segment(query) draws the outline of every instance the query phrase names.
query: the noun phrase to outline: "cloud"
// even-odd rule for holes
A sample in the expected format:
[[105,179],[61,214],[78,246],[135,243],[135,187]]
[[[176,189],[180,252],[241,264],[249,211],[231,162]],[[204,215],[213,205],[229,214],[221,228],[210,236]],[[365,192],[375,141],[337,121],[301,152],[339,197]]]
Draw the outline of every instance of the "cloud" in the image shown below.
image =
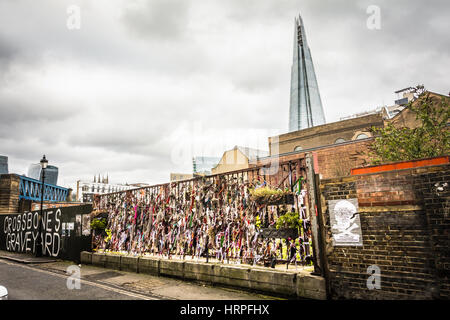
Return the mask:
[[0,34],[0,71],[5,72],[8,68],[10,64],[17,52],[17,49],[6,39],[2,36]]
[[[445,67],[449,64],[450,45],[446,33],[449,28],[447,1],[376,1],[381,10],[381,30],[368,30],[366,9],[373,1],[326,0],[322,1],[271,1],[243,0],[218,1],[152,0],[146,1],[98,0],[26,1],[0,1],[0,17],[3,27],[0,32],[0,154],[9,156],[10,171],[24,173],[28,164],[38,162],[44,152],[60,170],[61,184],[73,185],[78,179],[91,179],[94,174],[109,172],[111,181],[160,183],[168,181],[170,172],[192,172],[190,157],[197,154],[220,156],[225,149],[240,145],[267,149],[267,137],[287,131],[294,17],[302,13],[328,122],[393,102],[395,90],[420,83],[437,92],[448,92],[449,85]],[[66,29],[67,7],[74,4],[81,8],[81,30]],[[179,150],[184,159],[174,158]]]
[[164,42],[169,41],[177,41],[189,34],[187,29],[189,18],[189,0],[157,0],[155,1],[139,1],[129,6],[124,10],[122,18],[127,28],[134,34],[148,40],[156,40]]

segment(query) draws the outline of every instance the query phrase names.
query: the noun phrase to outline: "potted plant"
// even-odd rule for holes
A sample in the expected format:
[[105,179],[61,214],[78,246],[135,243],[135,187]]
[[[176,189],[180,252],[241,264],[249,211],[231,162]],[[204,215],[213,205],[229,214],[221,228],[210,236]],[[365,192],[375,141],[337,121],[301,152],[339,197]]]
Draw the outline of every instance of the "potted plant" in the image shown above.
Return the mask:
[[282,231],[280,230],[285,230],[285,232],[287,232],[297,234],[300,226],[300,221],[298,212],[287,212],[287,213],[279,217],[276,222],[276,229]]
[[104,234],[107,224],[107,218],[103,217],[101,218],[94,218],[91,222],[91,229],[94,230],[95,234],[95,235],[99,235]]
[[259,205],[265,204],[268,205],[275,205],[289,203],[294,203],[294,197],[293,193],[287,190],[274,189],[267,187],[262,187],[255,189],[250,189],[250,198]]

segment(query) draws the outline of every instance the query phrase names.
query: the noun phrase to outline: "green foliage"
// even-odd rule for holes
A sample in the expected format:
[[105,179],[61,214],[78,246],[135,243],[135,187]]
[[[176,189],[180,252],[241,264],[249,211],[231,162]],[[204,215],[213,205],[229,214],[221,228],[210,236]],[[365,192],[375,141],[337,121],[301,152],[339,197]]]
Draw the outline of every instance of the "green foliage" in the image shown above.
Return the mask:
[[279,195],[283,195],[285,192],[282,190],[270,189],[272,188],[266,187],[262,187],[260,188],[254,189],[250,189],[250,194],[254,197],[265,197],[275,195],[275,196]]
[[107,224],[107,219],[105,218],[99,218],[101,219],[95,218],[97,219],[93,219],[91,223],[91,229],[100,230],[104,230],[106,228]]
[[256,216],[255,223],[256,228],[259,229],[260,229],[261,225],[261,220],[259,216]]
[[107,237],[103,240],[106,242],[107,242],[111,239],[112,235],[112,233],[110,229],[105,229],[105,230]]
[[269,187],[260,187],[262,188],[252,189],[249,190],[251,197],[252,200],[259,204],[267,204],[276,203],[283,200],[284,198],[290,194],[292,194],[289,190],[273,189]]
[[298,228],[300,225],[300,221],[298,212],[289,212],[279,217],[276,222],[276,227],[277,229],[284,228]]
[[370,148],[369,155],[371,159],[371,163],[375,165],[387,162],[403,161],[447,155],[450,150],[450,131],[447,125],[450,119],[450,110],[448,104],[448,98],[439,98],[432,96],[425,90],[423,86],[417,86],[414,90],[417,98],[414,103],[410,102],[408,108],[416,114],[416,118],[419,122],[418,128],[396,127],[391,123],[387,124],[384,128],[377,128],[373,127],[372,130],[376,137],[374,142]]

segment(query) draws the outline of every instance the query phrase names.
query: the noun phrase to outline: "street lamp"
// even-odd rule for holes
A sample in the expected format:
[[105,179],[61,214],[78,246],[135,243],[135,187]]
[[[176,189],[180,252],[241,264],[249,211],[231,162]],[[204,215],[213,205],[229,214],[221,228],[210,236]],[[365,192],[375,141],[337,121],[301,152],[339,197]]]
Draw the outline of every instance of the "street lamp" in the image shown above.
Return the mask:
[[45,168],[46,170],[48,164],[48,160],[46,158],[44,154],[43,157],[40,161],[41,166],[42,170],[42,176],[41,197],[41,202],[39,219],[38,228],[38,234],[35,253],[35,256],[38,257],[42,256],[43,252],[42,251],[42,243],[43,239],[42,239],[43,209],[43,205],[44,195],[45,185],[44,187],[45,181]]
[[45,155],[43,155],[43,159],[40,160],[40,162],[42,169],[46,169],[48,164],[48,160],[46,159]]

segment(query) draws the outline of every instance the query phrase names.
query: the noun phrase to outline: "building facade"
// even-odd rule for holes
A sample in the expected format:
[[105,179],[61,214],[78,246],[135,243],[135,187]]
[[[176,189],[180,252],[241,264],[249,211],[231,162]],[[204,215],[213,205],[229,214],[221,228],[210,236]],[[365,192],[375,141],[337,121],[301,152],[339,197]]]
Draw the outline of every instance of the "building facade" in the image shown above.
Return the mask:
[[[58,167],[49,164],[45,170],[45,183],[56,185],[57,185],[58,177]],[[26,175],[30,178],[35,179],[41,181],[42,179],[42,168],[40,164],[31,164],[28,169],[28,174]]]
[[8,157],[6,156],[0,156],[0,174],[8,174]]
[[186,180],[190,179],[194,177],[193,174],[175,173],[170,173],[170,180],[171,182],[178,181]]
[[220,158],[218,157],[214,157],[196,156],[195,158],[194,156],[192,160],[193,164],[193,174],[207,174],[205,175],[211,174],[211,172],[212,168],[216,166],[220,160]]
[[236,146],[233,149],[225,151],[222,157],[216,166],[212,170],[212,174],[216,174],[249,168],[251,161],[255,161],[262,157],[266,157],[270,154],[266,151],[246,147]]
[[[374,138],[370,130],[373,127],[382,128],[389,124],[399,128],[404,127],[415,128],[420,126],[420,121],[406,104],[412,102],[412,106],[417,106],[419,102],[413,100],[413,96],[405,92],[402,99],[397,99],[394,105],[381,107],[372,111],[347,117],[343,120],[276,136],[268,137],[270,156],[250,162],[250,165],[267,165],[276,160],[283,161],[288,161],[309,153],[313,155],[315,172],[319,174],[321,178],[325,179],[343,176],[350,174],[350,169],[367,165],[369,161],[368,152]],[[440,94],[430,92],[431,96],[438,98],[450,99]]]
[[269,137],[269,150],[271,155],[282,154],[300,151],[330,145],[340,144],[351,141],[369,138],[373,135],[368,131],[371,126],[381,127],[384,125],[382,112],[326,124],[288,133],[273,137]]
[[395,100],[394,105],[380,107],[373,110],[341,118],[340,121],[324,124],[268,138],[270,155],[284,154],[292,152],[304,151],[309,149],[327,146],[331,146],[358,140],[371,138],[373,134],[369,131],[373,127],[384,127],[389,121],[397,126],[410,127],[418,126],[418,122],[406,106],[409,102],[413,101],[413,95],[405,89],[395,92],[398,93],[403,92],[403,98]]
[[144,184],[137,184],[133,185],[123,184],[109,184],[109,178],[102,178],[98,177],[94,177],[93,181],[89,181],[77,180],[77,188],[76,197],[77,201],[86,202],[93,202],[94,195],[117,192],[122,191],[128,190],[144,186]]

